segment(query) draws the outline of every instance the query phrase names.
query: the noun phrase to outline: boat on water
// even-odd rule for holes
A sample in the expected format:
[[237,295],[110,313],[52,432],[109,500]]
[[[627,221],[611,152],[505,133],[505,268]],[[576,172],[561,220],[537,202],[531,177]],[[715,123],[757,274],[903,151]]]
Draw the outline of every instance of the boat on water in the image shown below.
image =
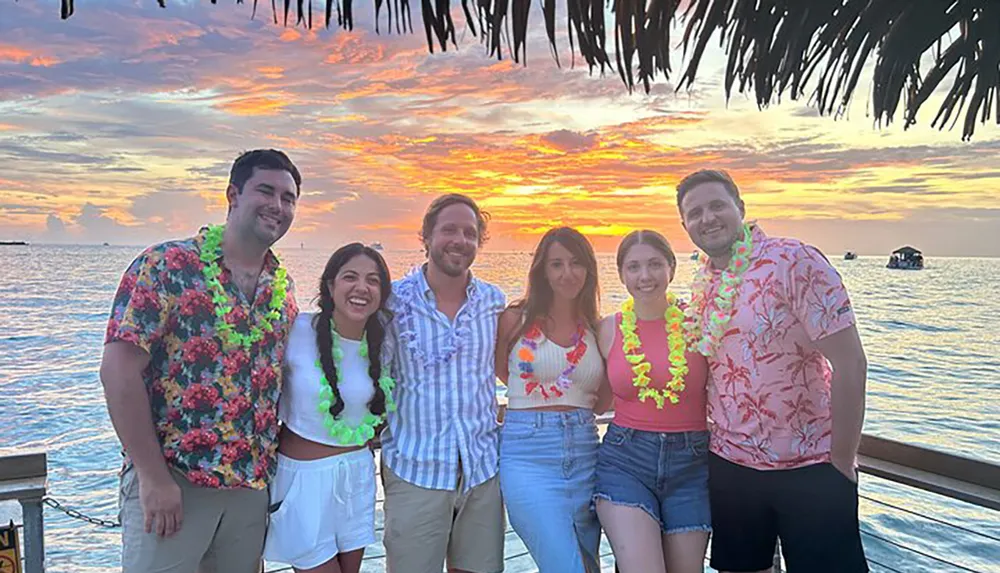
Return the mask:
[[844,256],[844,260],[853,260],[857,259],[857,255],[855,252],[851,251],[847,251]]
[[26,246],[30,243],[28,243],[24,241],[0,241],[0,246]]
[[886,267],[890,269],[907,270],[920,270],[924,268],[924,259],[921,252],[917,249],[910,246],[905,246],[892,252]]
[[370,244],[371,248],[372,248],[377,251],[382,251],[384,250],[383,246],[380,241],[375,241]]
[[690,260],[695,261],[699,260],[700,254],[697,250],[690,255]]

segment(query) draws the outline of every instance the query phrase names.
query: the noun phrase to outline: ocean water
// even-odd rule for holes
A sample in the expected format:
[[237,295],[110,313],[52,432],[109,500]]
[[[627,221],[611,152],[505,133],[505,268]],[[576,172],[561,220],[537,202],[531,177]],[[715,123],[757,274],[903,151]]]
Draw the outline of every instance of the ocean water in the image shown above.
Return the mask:
[[[50,495],[69,506],[111,520],[117,512],[118,443],[105,408],[98,370],[107,313],[121,273],[140,249],[133,247],[66,246],[0,246],[0,456],[31,449],[48,451]],[[861,258],[853,261],[833,260],[850,290],[870,363],[866,432],[1000,464],[1000,339],[1000,305],[994,280],[1000,275],[1000,259],[929,258],[925,271],[887,271],[884,257]],[[873,571],[1000,571],[1000,517],[997,513],[863,475],[860,483],[863,538]],[[80,573],[119,570],[120,530],[98,528],[45,508],[48,572]],[[474,266],[477,275],[501,286],[511,300],[521,294],[530,257],[528,253],[490,252],[488,245]],[[300,305],[309,307],[329,252],[285,247],[278,250],[297,283]],[[603,312],[613,312],[626,295],[615,274],[613,254],[599,255]],[[384,253],[396,278],[424,259],[420,251]],[[685,295],[693,263],[683,256],[673,290]],[[0,520],[19,519],[16,504],[0,503]],[[920,515],[956,524],[969,531],[953,528]],[[946,562],[920,555],[899,546],[908,547]]]

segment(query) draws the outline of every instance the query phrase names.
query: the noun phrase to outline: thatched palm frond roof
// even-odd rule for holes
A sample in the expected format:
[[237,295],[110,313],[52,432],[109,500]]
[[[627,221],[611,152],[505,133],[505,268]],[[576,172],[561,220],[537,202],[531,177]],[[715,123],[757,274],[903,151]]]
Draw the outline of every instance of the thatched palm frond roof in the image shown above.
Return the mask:
[[[951,73],[954,79],[931,124],[940,129],[955,125],[964,110],[963,139],[972,137],[977,121],[1000,123],[1000,0],[608,0],[614,14],[614,67],[630,91],[640,84],[647,92],[658,75],[674,81],[679,89],[694,83],[705,49],[713,39],[720,42],[726,54],[725,87],[728,98],[734,87],[741,93],[752,91],[761,108],[787,94],[792,100],[808,95],[821,113],[837,115],[845,111],[867,63],[874,57],[872,108],[877,124],[892,122],[901,107],[905,127],[915,123],[917,111]],[[503,32],[511,32],[510,54],[515,61],[524,62],[531,0],[460,0],[469,30],[488,46],[490,55],[502,59]],[[581,55],[591,69],[612,69],[605,20],[605,0],[566,0],[570,49]],[[421,0],[421,12],[429,51],[456,46],[455,24],[451,16],[452,0]],[[273,21],[288,25],[290,13],[295,12],[295,25],[313,26],[313,0],[272,0]],[[384,4],[390,28],[413,31],[409,0],[375,0],[376,24]],[[335,14],[338,26],[353,29],[353,0],[318,0],[327,27]],[[670,24],[678,19],[686,23],[682,43],[688,63],[679,76],[672,77]],[[541,0],[548,40],[556,55],[556,0]],[[62,0],[62,18],[73,14],[74,0]]]

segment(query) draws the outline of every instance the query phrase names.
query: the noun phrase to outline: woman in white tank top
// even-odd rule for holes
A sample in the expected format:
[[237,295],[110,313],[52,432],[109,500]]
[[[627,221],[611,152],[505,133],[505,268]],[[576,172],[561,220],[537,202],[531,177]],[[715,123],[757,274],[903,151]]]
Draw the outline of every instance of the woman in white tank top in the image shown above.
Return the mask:
[[511,525],[524,542],[541,573],[586,573],[599,571],[600,524],[590,504],[594,488],[598,441],[594,412],[605,412],[612,399],[605,380],[605,370],[594,333],[598,320],[599,294],[596,259],[590,242],[576,230],[565,227],[549,230],[537,246],[529,273],[526,297],[510,306],[500,317],[496,362],[497,376],[507,384],[508,405],[500,435],[500,484]]
[[270,488],[271,511],[263,558],[291,565],[297,571],[358,573],[366,546],[375,542],[374,522],[376,487],[373,455],[368,445],[394,406],[392,396],[393,381],[388,376],[388,357],[383,356],[384,330],[378,316],[390,294],[391,282],[388,267],[378,252],[357,242],[339,248],[329,259],[319,284],[319,313],[301,313],[292,327],[286,349],[284,378],[278,413],[282,426],[279,441],[277,474]]

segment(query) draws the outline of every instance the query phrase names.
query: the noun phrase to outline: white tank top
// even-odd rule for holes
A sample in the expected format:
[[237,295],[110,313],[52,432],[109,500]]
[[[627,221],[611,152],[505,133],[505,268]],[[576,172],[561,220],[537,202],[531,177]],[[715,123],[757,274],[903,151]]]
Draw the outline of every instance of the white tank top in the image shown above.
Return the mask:
[[[319,358],[313,319],[316,313],[300,313],[293,325],[287,342],[285,360],[286,372],[279,402],[279,419],[296,434],[311,441],[332,446],[351,446],[356,444],[342,444],[333,438],[323,424],[324,415],[318,411],[321,369],[316,364]],[[359,355],[360,342],[341,337],[340,346],[343,352],[343,358],[337,372],[337,387],[345,407],[337,418],[352,427],[357,426],[369,411],[368,405],[376,392],[368,371],[369,361]]]
[[[559,398],[553,395],[546,399],[537,389],[530,394],[526,393],[525,381],[521,376],[520,360],[518,355],[523,339],[516,341],[508,358],[509,371],[507,389],[508,409],[521,409],[545,406],[571,406],[590,409],[596,404],[598,391],[605,376],[605,369],[596,338],[591,330],[587,329],[584,337],[587,347],[583,356],[570,376],[571,384]],[[566,355],[573,347],[563,347],[554,343],[541,334],[532,364],[535,378],[547,387],[556,380],[568,364]]]

